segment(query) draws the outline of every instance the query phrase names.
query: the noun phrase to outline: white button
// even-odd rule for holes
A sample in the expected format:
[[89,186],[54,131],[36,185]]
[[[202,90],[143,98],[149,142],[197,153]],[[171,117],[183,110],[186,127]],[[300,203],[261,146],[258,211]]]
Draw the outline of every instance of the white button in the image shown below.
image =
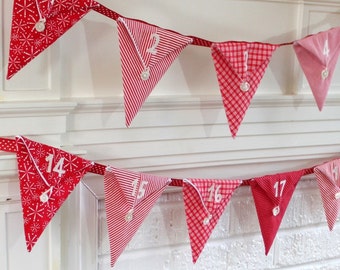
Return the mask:
[[340,192],[339,192],[335,194],[335,199],[338,199],[336,200],[340,199]]
[[280,212],[280,208],[281,207],[277,206],[273,208],[272,212],[274,216],[277,216]]
[[141,79],[144,80],[148,80],[150,76],[150,72],[149,68],[145,69],[141,74]]
[[244,83],[243,81],[240,85],[240,89],[245,92],[249,90],[250,88],[250,87],[249,83],[244,81]]
[[133,219],[133,211],[135,210],[131,209],[130,209],[126,215],[125,218],[126,221],[129,222]]
[[327,78],[329,76],[329,72],[327,68],[326,68],[321,72],[321,76],[323,80]]
[[46,192],[45,192],[41,194],[40,197],[40,201],[44,203],[46,203],[49,199],[49,197]]
[[35,25],[35,27],[36,31],[41,32],[43,32],[45,29],[45,21],[43,20],[38,21]]
[[203,222],[204,225],[208,225],[209,224],[212,217],[212,215],[210,215],[204,219]]

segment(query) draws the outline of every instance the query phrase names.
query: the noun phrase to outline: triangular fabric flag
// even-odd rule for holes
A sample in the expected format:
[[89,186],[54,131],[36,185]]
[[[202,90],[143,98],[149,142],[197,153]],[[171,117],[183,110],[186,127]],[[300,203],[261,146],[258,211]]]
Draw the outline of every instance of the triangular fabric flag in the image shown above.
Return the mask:
[[321,111],[324,105],[334,72],[338,59],[340,51],[340,27],[332,28],[332,29],[309,36],[294,42],[293,47],[301,67],[305,75],[311,89],[319,110]]
[[198,179],[183,179],[183,197],[185,209],[187,224],[191,247],[192,255],[192,259],[194,263],[196,262],[217,223],[229,201],[235,189],[239,187],[242,182],[241,180],[230,180]]
[[37,241],[50,221],[84,175],[91,170],[93,163],[77,156],[66,152],[60,149],[36,142],[30,140],[21,136],[16,136],[18,173],[20,182],[21,201],[23,212],[25,238],[28,251],[31,251]]
[[117,21],[122,72],[126,126],[129,126],[141,107],[156,85],[174,61],[185,47],[192,42],[192,38],[167,30],[139,21],[131,19],[119,17]]
[[340,159],[336,159],[331,161],[315,167],[314,172],[317,180],[321,195],[322,199],[329,230],[333,230],[336,220],[339,214],[340,204],[340,170],[339,172],[340,164]]
[[151,209],[166,187],[172,181],[169,178],[156,176],[149,174],[139,173],[107,166],[104,177],[105,204],[111,257],[111,266],[114,265],[118,258],[139,228]]
[[334,72],[338,59],[340,51],[340,26],[329,30],[305,37],[305,38],[295,41],[293,45],[297,58],[304,73],[311,89],[319,110],[321,111],[324,105]]
[[13,6],[12,21],[9,55],[7,79],[9,79],[27,64],[53,43],[85,15],[90,9],[96,5],[96,2],[92,0],[75,0],[71,1],[59,0],[14,0]]
[[223,103],[228,121],[230,130],[233,137],[236,137],[236,135],[247,110],[264,74],[273,53],[279,45],[255,42],[245,42],[229,41],[231,42],[212,43],[211,50],[213,59]]
[[265,247],[265,254],[267,255],[275,238],[286,210],[297,184],[301,177],[305,174],[305,170],[296,171],[264,176],[252,179],[249,183],[251,187],[261,231]]

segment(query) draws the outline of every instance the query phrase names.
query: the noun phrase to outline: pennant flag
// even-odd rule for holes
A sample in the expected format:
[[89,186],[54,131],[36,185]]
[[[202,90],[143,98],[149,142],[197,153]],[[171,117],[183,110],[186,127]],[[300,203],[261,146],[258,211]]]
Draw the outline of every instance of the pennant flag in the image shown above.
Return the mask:
[[258,87],[268,65],[271,57],[273,53],[279,45],[255,42],[245,42],[229,41],[231,42],[213,43],[211,47],[212,55],[222,98],[231,133],[235,138],[239,128],[252,99]]
[[24,137],[16,136],[18,172],[20,183],[20,189],[24,223],[24,228],[27,250],[31,251],[33,247],[48,224],[83,176],[90,171],[93,164],[89,161],[56,148],[47,145],[32,141]]
[[105,204],[107,219],[108,231],[111,255],[111,268],[114,264],[136,232],[148,214],[155,203],[172,179],[141,173],[137,173],[108,166],[105,171],[104,178]]
[[223,180],[201,179],[183,179],[183,197],[185,208],[186,217],[192,253],[192,258],[194,263],[196,262],[217,223],[236,188],[238,188],[242,182],[241,180]]
[[320,111],[321,111],[324,105],[338,59],[340,51],[340,27],[337,27],[324,32],[321,32],[317,34],[308,36],[304,38],[294,42],[293,47],[299,62],[308,82],[313,94],[315,100]]
[[340,170],[339,172],[340,164],[340,159],[336,159],[334,160],[315,167],[314,172],[316,176],[322,199],[329,230],[333,230],[335,223],[339,213],[340,205]]
[[53,43],[86,14],[90,9],[96,5],[96,2],[92,0],[75,0],[71,1],[59,0],[33,0],[29,1],[25,0],[14,0],[13,8],[11,34],[7,78],[8,80],[16,73],[32,60]]
[[301,171],[296,171],[265,176],[254,179],[250,181],[250,184],[254,200],[260,226],[265,248],[265,254],[267,255],[274,240],[290,200],[298,182],[305,172],[305,170],[299,170]]
[[193,41],[190,37],[183,36],[172,31],[167,30],[139,21],[120,17],[117,21],[122,71],[122,75],[124,92],[124,100],[126,125],[129,126],[141,107],[156,85],[168,69],[172,63],[186,46]]

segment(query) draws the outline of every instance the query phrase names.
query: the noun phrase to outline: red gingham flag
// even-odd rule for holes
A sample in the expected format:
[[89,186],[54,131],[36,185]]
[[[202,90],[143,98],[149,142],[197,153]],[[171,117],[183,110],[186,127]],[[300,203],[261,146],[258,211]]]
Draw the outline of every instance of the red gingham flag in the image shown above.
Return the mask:
[[192,258],[194,263],[196,262],[217,223],[236,188],[238,188],[242,182],[241,180],[225,180],[203,179],[183,179],[183,197],[185,208],[186,217],[192,253]]
[[336,159],[334,160],[315,167],[314,172],[316,176],[320,191],[324,209],[328,224],[329,230],[333,230],[335,223],[339,213],[340,205],[340,170],[339,172],[340,164],[340,159]]
[[338,59],[340,51],[340,27],[337,27],[324,32],[317,33],[317,34],[308,36],[304,38],[294,42],[293,47],[302,69],[306,77],[318,107],[321,112],[331,83],[332,78]]
[[279,45],[254,42],[250,43],[246,42],[229,41],[231,42],[213,43],[211,49],[216,72],[222,98],[231,133],[235,138],[239,128],[252,99],[258,87],[268,65],[271,57],[273,53]]
[[71,1],[59,0],[14,0],[13,9],[11,35],[8,66],[7,79],[9,79],[16,73],[32,60],[53,43],[86,14],[92,7],[96,5],[96,2],[92,0],[75,0]]
[[23,212],[25,239],[28,251],[31,251],[33,247],[48,224],[83,176],[90,171],[93,164],[89,161],[56,148],[47,145],[32,141],[24,137],[16,136],[18,173],[20,182],[21,201]]
[[110,244],[111,262],[111,266],[113,266],[146,217],[155,203],[172,179],[142,173],[138,173],[107,166],[104,176],[105,206],[106,210],[109,240]]
[[298,182],[305,173],[305,170],[300,170],[291,172],[281,173],[273,175],[268,175],[253,179],[250,183],[251,188],[256,208],[257,213],[265,248],[265,254],[267,255],[275,238],[288,205]]
[[120,17],[117,21],[118,29],[123,82],[124,94],[124,100],[126,119],[126,125],[129,126],[143,104],[154,88],[173,62],[181,52],[193,39],[140,21]]

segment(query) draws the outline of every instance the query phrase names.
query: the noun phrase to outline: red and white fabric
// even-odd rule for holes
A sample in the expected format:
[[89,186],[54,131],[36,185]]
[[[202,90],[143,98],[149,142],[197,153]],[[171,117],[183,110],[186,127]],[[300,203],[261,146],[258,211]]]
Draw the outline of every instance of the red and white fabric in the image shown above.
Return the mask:
[[105,203],[111,258],[111,266],[113,266],[142,223],[161,194],[171,181],[169,178],[134,172],[120,169],[109,166],[105,170],[104,179]]
[[96,2],[92,0],[75,0],[71,1],[59,0],[14,0],[12,16],[11,37],[10,42],[8,66],[7,79],[9,79],[54,42],[85,15],[90,9],[96,5]]
[[340,50],[340,26],[329,30],[305,37],[305,38],[295,41],[293,45],[296,55],[311,89],[315,100],[320,111],[321,111],[324,105],[339,56]]
[[261,231],[265,247],[265,254],[267,255],[271,247],[281,223],[283,217],[297,184],[301,177],[305,174],[305,170],[296,171],[264,176],[252,179],[249,183],[251,187],[252,193],[254,200]]
[[240,180],[231,180],[199,179],[192,178],[183,180],[183,196],[188,230],[192,254],[192,259],[195,264],[200,255],[213,230],[215,227],[226,207],[234,191],[241,185],[242,181]]
[[20,185],[21,200],[23,212],[24,228],[27,250],[31,251],[46,227],[64,202],[84,175],[91,170],[93,163],[89,161],[59,149],[47,145],[32,141],[22,136],[16,136],[17,156],[17,162]]
[[192,39],[183,35],[148,24],[141,21],[120,17],[117,20],[121,61],[124,96],[124,102],[126,118],[126,125],[129,126],[147,98],[154,88],[173,62],[187,45],[192,42]]
[[340,159],[336,159],[325,163],[314,168],[314,172],[317,180],[321,195],[322,199],[329,230],[333,230],[334,226],[339,214],[340,204],[340,170],[339,172],[340,164]]
[[231,42],[212,43],[211,50],[213,59],[222,98],[231,133],[233,137],[236,137],[239,128],[252,99],[258,87],[272,56],[273,53],[279,45],[255,42],[245,42],[229,41]]

